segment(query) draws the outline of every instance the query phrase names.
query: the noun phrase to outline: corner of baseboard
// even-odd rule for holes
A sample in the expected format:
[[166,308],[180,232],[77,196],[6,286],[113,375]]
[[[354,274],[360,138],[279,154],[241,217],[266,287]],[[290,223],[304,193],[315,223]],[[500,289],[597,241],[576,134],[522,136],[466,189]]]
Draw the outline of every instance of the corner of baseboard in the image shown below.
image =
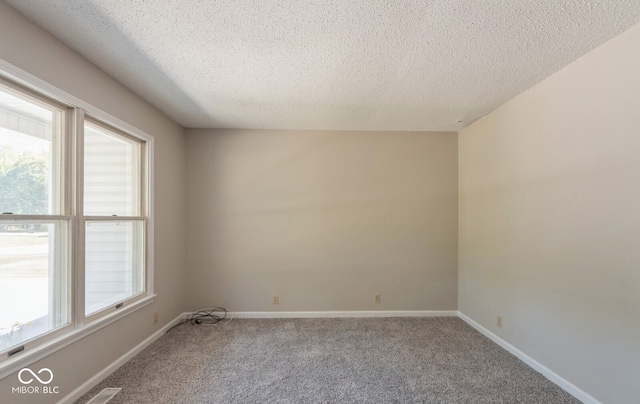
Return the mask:
[[485,336],[521,360],[529,366],[541,374],[577,399],[581,401],[585,404],[602,404],[602,403],[570,382],[515,347],[489,330],[459,311],[457,316]]
[[107,377],[148,346],[164,335],[170,328],[184,320],[189,313],[182,313],[162,327],[109,365],[60,400],[58,404],[74,403],[74,402],[85,394]]

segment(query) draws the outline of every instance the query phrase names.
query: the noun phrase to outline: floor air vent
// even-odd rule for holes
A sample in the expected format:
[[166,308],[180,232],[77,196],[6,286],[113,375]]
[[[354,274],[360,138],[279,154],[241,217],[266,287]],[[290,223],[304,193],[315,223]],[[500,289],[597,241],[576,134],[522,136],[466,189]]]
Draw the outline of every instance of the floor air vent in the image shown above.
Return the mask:
[[104,404],[106,403],[114,397],[121,389],[122,388],[105,388],[99,393],[90,400],[87,404]]

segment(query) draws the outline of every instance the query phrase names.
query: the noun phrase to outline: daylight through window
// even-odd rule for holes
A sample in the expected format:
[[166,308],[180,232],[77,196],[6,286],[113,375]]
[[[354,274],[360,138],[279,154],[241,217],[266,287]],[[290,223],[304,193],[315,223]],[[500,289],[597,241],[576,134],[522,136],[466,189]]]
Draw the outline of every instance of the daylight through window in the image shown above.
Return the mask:
[[85,111],[60,104],[4,80],[0,81],[0,361],[49,339],[84,325],[146,295],[148,194],[146,177],[147,145],[145,140],[93,118],[85,117]]

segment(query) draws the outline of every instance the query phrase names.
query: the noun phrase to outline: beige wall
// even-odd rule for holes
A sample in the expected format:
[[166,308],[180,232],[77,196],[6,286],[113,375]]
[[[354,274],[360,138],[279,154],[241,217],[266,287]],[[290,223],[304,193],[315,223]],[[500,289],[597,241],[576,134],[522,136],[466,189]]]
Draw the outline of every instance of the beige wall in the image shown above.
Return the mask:
[[[600,47],[460,132],[459,141],[459,310],[583,390],[605,403],[637,403],[640,397],[640,122],[640,25]],[[503,315],[503,329],[496,328],[496,315]]]
[[[33,368],[49,367],[54,373],[55,384],[60,386],[60,394],[53,398],[42,395],[19,396],[11,393],[11,387],[18,385],[16,374],[0,380],[0,402],[28,403],[49,402],[62,398],[150,335],[185,309],[185,276],[183,272],[185,257],[185,231],[184,218],[185,206],[184,185],[185,163],[183,129],[171,121],[137,96],[45,32],[41,30],[5,4],[0,1],[0,58],[148,133],[155,137],[155,211],[156,215],[155,254],[155,291],[158,295],[154,303],[133,314],[34,364]],[[155,310],[159,312],[160,323],[153,326],[152,315]]]
[[[317,132],[234,130],[187,130],[188,260],[188,309],[219,306],[235,311],[428,310],[455,310],[457,306],[457,137],[455,133],[401,132]],[[373,304],[374,293],[382,293],[382,304]],[[271,304],[272,294],[280,295],[280,305]]]

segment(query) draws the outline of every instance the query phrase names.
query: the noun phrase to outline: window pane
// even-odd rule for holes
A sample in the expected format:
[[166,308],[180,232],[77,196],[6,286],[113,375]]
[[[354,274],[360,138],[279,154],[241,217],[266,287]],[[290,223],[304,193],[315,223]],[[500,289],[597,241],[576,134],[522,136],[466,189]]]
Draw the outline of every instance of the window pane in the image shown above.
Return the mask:
[[85,127],[84,148],[84,215],[95,216],[106,215],[135,216],[139,214],[140,182],[140,144],[93,124],[87,123]]
[[59,213],[58,165],[60,158],[56,156],[61,112],[52,108],[48,109],[41,105],[14,94],[4,87],[0,88],[0,212],[10,212],[16,214],[52,214]]
[[69,293],[68,268],[65,245],[68,239],[65,222],[48,223],[22,222],[0,222],[0,352],[69,323]]
[[91,221],[86,223],[85,295],[85,314],[89,315],[140,293],[144,290],[143,230],[144,223],[140,221]]

